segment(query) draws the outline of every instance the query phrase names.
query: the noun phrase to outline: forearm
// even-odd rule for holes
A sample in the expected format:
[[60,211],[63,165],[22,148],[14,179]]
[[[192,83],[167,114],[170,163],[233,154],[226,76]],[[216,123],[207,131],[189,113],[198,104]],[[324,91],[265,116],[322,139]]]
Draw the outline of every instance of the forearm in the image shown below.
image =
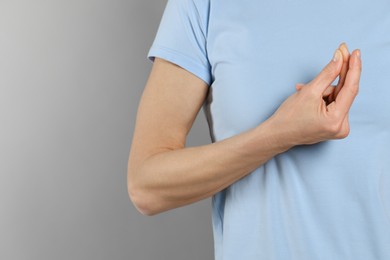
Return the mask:
[[142,203],[149,213],[151,215],[198,201],[213,195],[245,176],[277,154],[288,150],[291,146],[283,142],[282,134],[266,121],[256,127],[234,136],[214,143],[195,147],[191,147],[159,153],[148,158],[139,167],[133,180],[138,191],[138,197],[142,198]]

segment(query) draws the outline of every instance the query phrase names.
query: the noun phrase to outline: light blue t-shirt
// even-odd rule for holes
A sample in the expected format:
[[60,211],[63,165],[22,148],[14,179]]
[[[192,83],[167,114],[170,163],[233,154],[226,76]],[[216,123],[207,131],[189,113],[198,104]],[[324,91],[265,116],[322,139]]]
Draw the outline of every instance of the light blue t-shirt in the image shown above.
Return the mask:
[[157,34],[147,56],[151,60],[157,56],[177,64],[209,84],[209,92],[203,107],[209,125],[212,142],[220,141],[255,127],[271,116],[285,99],[296,91],[295,84],[310,82],[331,59],[334,52],[341,42],[346,42],[350,51],[360,48],[363,66],[359,92],[349,112],[350,134],[346,138],[325,141],[311,145],[298,145],[274,157],[244,177],[212,197],[212,216],[215,260],[390,260],[390,0],[172,0],[168,0]]

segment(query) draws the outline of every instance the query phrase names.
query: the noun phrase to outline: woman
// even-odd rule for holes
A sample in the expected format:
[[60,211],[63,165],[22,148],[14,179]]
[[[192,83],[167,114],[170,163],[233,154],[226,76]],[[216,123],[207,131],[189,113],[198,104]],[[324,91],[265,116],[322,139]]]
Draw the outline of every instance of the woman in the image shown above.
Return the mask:
[[[297,259],[301,260],[390,259],[390,159],[390,118],[388,98],[390,91],[390,79],[388,71],[390,64],[390,3],[385,0],[365,1],[339,0],[315,1],[311,0],[243,1],[223,0],[168,0],[155,40],[147,55],[154,63],[140,102],[129,160],[128,175],[129,196],[139,211],[149,216],[198,201],[212,196],[215,260],[274,260]],[[195,147],[185,147],[186,137],[202,105],[208,121],[212,144]],[[368,65],[361,77],[362,65],[360,49]],[[350,53],[346,45],[361,46]],[[334,46],[338,46],[331,59]],[[337,86],[331,84],[338,78]]]

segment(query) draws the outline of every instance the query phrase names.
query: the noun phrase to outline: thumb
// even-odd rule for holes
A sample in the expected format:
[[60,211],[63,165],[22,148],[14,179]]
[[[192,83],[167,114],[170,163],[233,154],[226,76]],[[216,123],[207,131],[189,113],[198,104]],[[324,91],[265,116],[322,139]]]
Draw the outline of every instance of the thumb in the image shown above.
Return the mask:
[[342,54],[340,49],[336,49],[336,50],[332,59],[322,70],[313,80],[308,83],[309,87],[314,89],[318,94],[320,96],[322,96],[327,87],[337,78],[340,73],[343,61],[343,59]]

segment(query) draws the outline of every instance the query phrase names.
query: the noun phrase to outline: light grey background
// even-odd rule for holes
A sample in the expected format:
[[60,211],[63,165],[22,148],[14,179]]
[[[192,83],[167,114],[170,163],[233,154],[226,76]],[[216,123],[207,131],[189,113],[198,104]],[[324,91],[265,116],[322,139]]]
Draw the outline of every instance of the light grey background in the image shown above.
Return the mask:
[[[138,0],[0,0],[0,159],[0,260],[85,259],[178,260],[213,259],[213,243],[211,217],[211,198],[153,216],[145,216],[138,212],[129,199],[126,186],[127,163],[138,104],[152,64],[145,58],[157,30],[166,1]],[[204,145],[211,142],[204,114],[200,112],[187,141],[188,146]]]

